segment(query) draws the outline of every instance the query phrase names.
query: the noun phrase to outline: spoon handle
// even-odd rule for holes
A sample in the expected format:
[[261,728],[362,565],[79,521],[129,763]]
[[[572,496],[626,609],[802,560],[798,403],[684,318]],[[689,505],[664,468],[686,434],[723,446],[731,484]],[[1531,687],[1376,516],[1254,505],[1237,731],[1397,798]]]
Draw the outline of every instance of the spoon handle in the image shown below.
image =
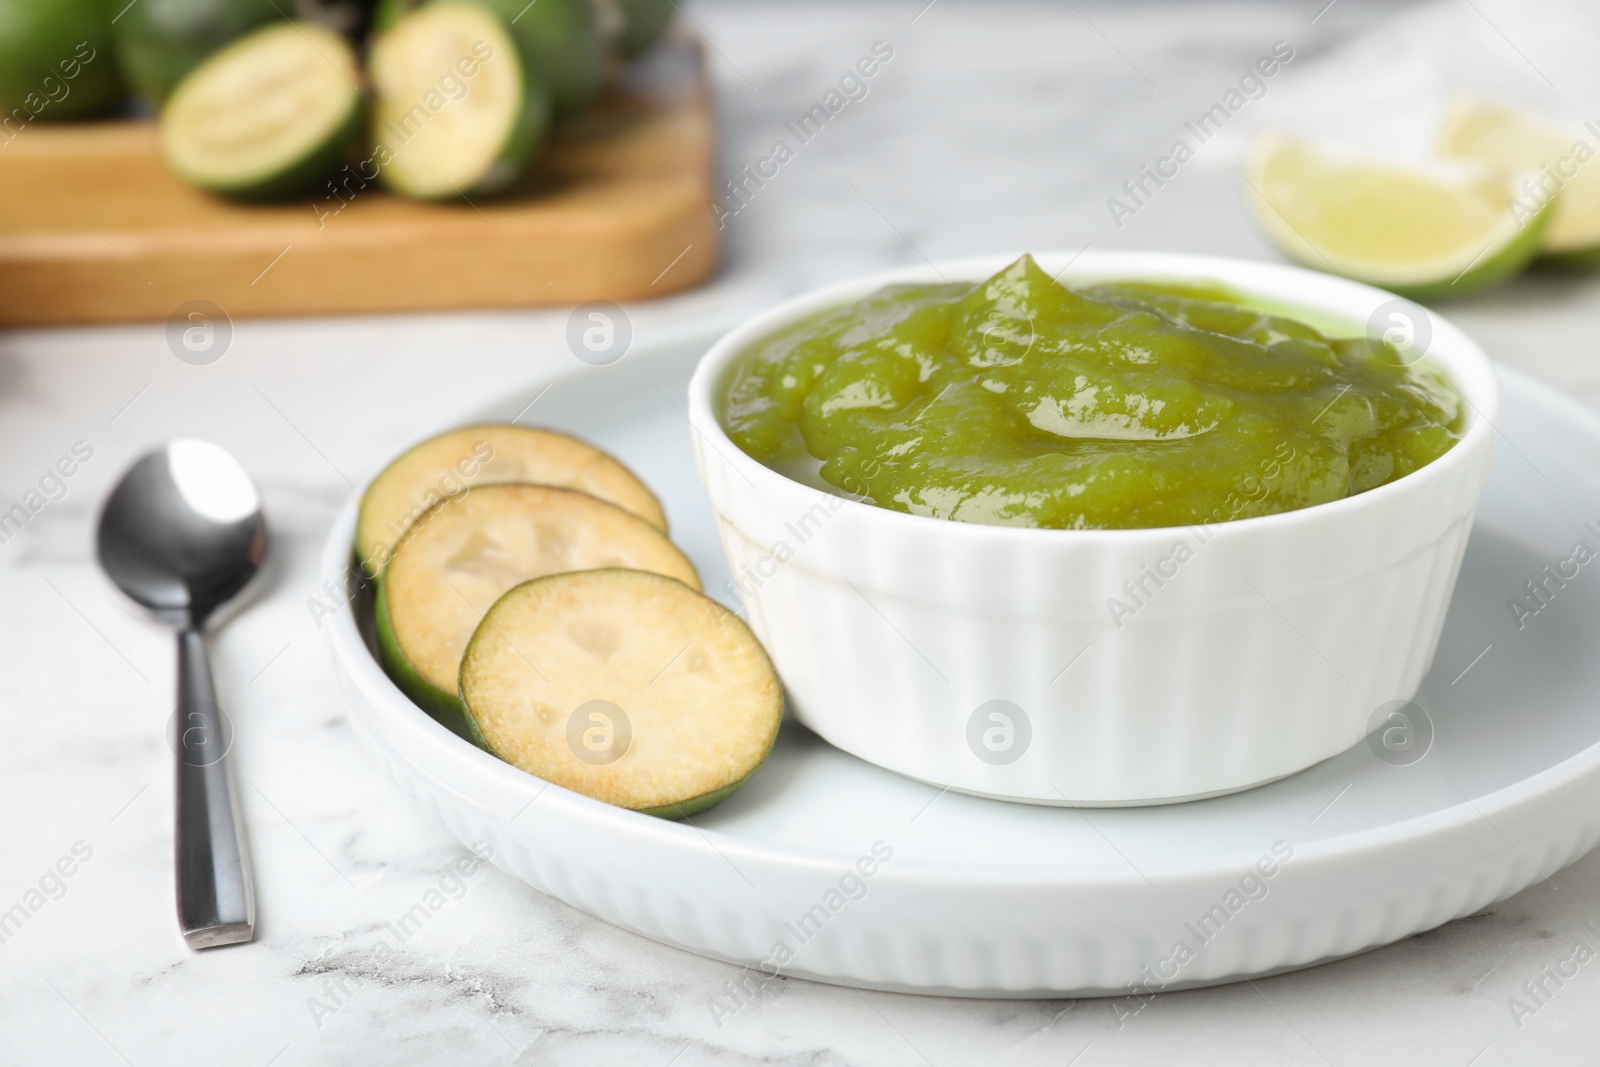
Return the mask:
[[175,867],[178,921],[186,942],[195,949],[248,941],[253,937],[254,904],[248,857],[244,844],[236,799],[224,760],[234,733],[217,704],[203,635],[190,629],[178,633],[177,711],[174,722],[176,765]]

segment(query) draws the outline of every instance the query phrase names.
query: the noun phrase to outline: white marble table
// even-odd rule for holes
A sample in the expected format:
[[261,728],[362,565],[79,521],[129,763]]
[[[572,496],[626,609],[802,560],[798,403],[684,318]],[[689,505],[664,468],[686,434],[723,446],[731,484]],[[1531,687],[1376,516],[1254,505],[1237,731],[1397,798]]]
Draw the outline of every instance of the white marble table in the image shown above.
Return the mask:
[[[1600,969],[1583,967],[1519,1025],[1506,1002],[1581,943],[1600,950],[1600,856],[1467,920],[1356,959],[1250,984],[1159,996],[1127,1019],[1128,1003],[964,1001],[868,993],[783,979],[719,1028],[707,1006],[735,970],[614,930],[485,866],[456,884],[441,873],[466,853],[383,778],[352,737],[307,600],[318,595],[318,543],[349,488],[404,442],[511,383],[567,361],[564,313],[504,313],[237,323],[228,354],[208,367],[179,362],[158,326],[0,334],[0,511],[21,500],[60,457],[93,450],[22,532],[0,545],[0,813],[0,913],[21,902],[28,916],[0,944],[0,1062],[85,1065],[387,1063],[872,1064],[1349,1063],[1472,1064],[1593,1062]],[[1277,39],[1294,41],[1298,57],[1271,92],[1285,91],[1324,54],[1395,11],[1390,4],[1325,1],[1014,5],[901,0],[844,4],[698,3],[687,14],[714,43],[729,174],[770,154],[773,142],[879,40],[894,49],[867,89],[727,220],[726,268],[706,290],[631,309],[637,336],[755,306],[820,282],[923,258],[1053,246],[1161,248],[1271,257],[1247,219],[1228,161],[1198,159],[1118,230],[1104,201]],[[214,642],[219,691],[237,726],[234,763],[255,860],[260,922],[253,945],[193,954],[174,928],[170,847],[169,638],[120,607],[92,566],[91,527],[99,498],[123,465],[151,443],[176,434],[206,436],[229,447],[261,478],[276,538],[266,592]],[[1600,280],[1527,279],[1450,311],[1496,357],[1600,403]],[[436,888],[450,897],[426,926],[382,960],[369,952],[374,934]]]

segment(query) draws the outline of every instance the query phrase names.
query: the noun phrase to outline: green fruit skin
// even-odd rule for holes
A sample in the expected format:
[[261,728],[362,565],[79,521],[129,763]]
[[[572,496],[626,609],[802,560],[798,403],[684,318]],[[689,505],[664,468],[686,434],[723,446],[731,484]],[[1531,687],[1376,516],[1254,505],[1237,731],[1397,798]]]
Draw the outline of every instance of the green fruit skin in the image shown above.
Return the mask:
[[218,48],[260,26],[285,17],[273,0],[137,0],[118,20],[113,29],[118,64],[132,91],[155,104],[166,98],[185,75]]
[[674,10],[671,0],[615,0],[625,14],[625,26],[618,44],[619,50],[624,59],[635,57],[657,42],[662,36],[671,22]]
[[725,801],[746,784],[764,765],[766,756],[744,776],[727,786],[678,803],[649,808],[636,809],[639,813],[665,819],[671,821],[678,821],[707,810]]
[[418,0],[379,0],[371,18],[371,30],[375,35],[384,32],[391,28],[403,15],[419,6]]
[[0,0],[0,143],[7,141],[30,122],[85,118],[105,111],[123,99],[124,90],[113,52],[110,0]]
[[1543,252],[1535,262],[1536,267],[1569,272],[1585,272],[1600,268],[1600,246],[1568,252]]
[[605,64],[604,45],[587,0],[539,0],[531,5],[525,0],[475,0],[501,16],[507,22],[525,58],[525,66],[546,88],[556,122],[572,118],[592,104],[603,88]]
[[525,60],[523,70],[525,96],[515,125],[498,160],[474,187],[465,191],[465,196],[489,196],[505,190],[517,182],[530,167],[545,142],[552,124],[552,106],[548,92],[539,80],[530,75]]
[[193,175],[179,175],[186,180],[219,195],[242,201],[273,201],[316,192],[335,171],[350,159],[365,126],[363,100],[357,96],[352,99],[349,114],[335,133],[325,139],[319,147],[291,166],[262,180],[239,185],[228,185],[197,180]]
[[[765,754],[761,761],[741,778],[727,786],[675,803],[650,808],[634,809],[642,814],[673,821],[681,820],[709,809],[725,801],[746,784],[760,769],[767,759]],[[465,703],[457,699],[456,704],[462,708],[470,731],[470,736],[457,729],[458,734],[499,758],[482,734]],[[417,676],[395,648],[394,655],[411,675],[415,684],[430,691],[430,699],[438,700],[445,695]],[[452,725],[415,695],[396,677],[396,681],[409,696],[447,726]],[[380,609],[379,633],[381,642],[386,625],[386,620]]]
[[[529,59],[518,41],[518,59],[522,66],[524,97],[516,121],[508,135],[500,155],[481,177],[457,196],[455,191],[425,193],[406,188],[392,167],[380,165],[379,178],[389,190],[415,199],[450,200],[490,196],[505,190],[521,178],[536,157],[551,127],[551,105],[548,93],[540,80],[529,75]],[[384,4],[393,16],[386,29],[415,6],[409,0],[399,0],[393,4]],[[371,140],[376,143],[382,140],[374,129]],[[507,27],[508,34],[515,42],[518,38]],[[381,7],[377,18],[383,18],[386,12]],[[481,0],[466,0],[477,4]]]
[[387,608],[386,585],[380,577],[378,582],[374,611],[375,627],[379,645],[381,661],[392,680],[410,699],[441,724],[463,739],[487,751],[488,747],[474,720],[459,695],[446,693],[423,678],[404,656],[394,632]]
[[1373,283],[1406,298],[1419,301],[1439,301],[1459,298],[1496,285],[1520,273],[1530,265],[1539,254],[1543,234],[1552,216],[1553,200],[1533,218],[1529,220],[1514,240],[1498,253],[1464,273],[1460,278],[1421,285],[1403,286],[1382,282]]
[[318,23],[353,39],[358,38],[365,32],[371,16],[372,0],[293,0],[292,4],[277,0],[295,18]]

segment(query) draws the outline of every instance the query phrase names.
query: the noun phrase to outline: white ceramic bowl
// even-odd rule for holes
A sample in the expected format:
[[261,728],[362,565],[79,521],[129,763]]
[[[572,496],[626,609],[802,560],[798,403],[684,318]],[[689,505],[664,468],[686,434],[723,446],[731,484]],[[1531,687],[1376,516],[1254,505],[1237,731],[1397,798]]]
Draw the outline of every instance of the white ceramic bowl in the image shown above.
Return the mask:
[[[1006,528],[913,516],[845,499],[786,478],[744,454],[726,435],[715,412],[731,363],[756,340],[809,314],[865,295],[888,283],[984,279],[1011,260],[998,256],[871,275],[810,293],[754,317],[719,341],[702,360],[690,385],[689,412],[698,466],[749,621],[775,660],[797,717],[829,742],[872,763],[937,785],[987,796],[1046,804],[1125,805],[1193,799],[1247,788],[1300,771],[1355,744],[1416,690],[1431,664],[1493,450],[1500,392],[1490,362],[1464,334],[1433,314],[1427,360],[1443,371],[1468,402],[1465,437],[1445,455],[1417,472],[1361,495],[1293,512],[1193,528],[1081,531]],[[1393,295],[1305,269],[1218,258],[1146,253],[1038,255],[1043,268],[1073,281],[1125,278],[1214,280],[1277,303],[1360,325]],[[1110,599],[1131,603],[1123,583],[1142,581],[1149,594],[1132,615],[1111,612]]]

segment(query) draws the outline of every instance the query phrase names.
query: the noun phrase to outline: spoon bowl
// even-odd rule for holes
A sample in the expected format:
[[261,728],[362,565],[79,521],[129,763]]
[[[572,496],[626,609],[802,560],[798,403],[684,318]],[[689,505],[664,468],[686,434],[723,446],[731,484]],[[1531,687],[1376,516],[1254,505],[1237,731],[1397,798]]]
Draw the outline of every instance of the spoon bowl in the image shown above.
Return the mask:
[[201,628],[214,610],[238,594],[258,571],[266,546],[266,529],[258,490],[243,467],[223,449],[206,441],[181,438],[145,455],[128,470],[113,491],[101,513],[97,544],[99,562],[110,578],[129,597],[171,625],[181,628]]

